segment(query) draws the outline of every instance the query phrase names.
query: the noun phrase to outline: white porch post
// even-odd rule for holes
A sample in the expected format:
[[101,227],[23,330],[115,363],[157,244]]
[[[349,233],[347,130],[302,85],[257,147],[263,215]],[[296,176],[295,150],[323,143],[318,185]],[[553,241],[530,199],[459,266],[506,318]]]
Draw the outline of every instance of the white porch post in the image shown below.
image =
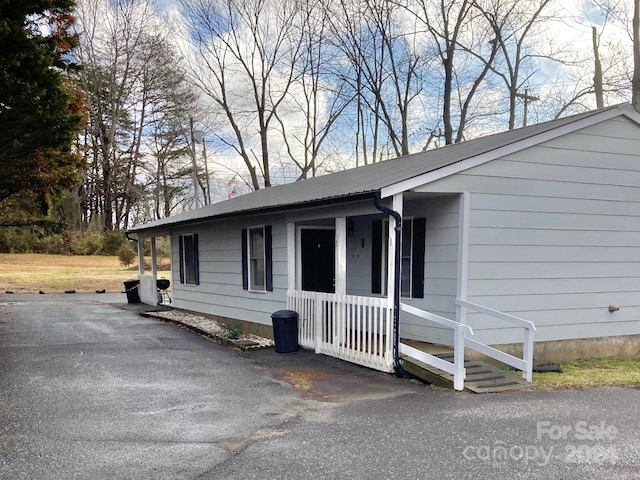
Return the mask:
[[335,258],[335,293],[339,295],[346,295],[346,274],[347,250],[346,246],[347,242],[347,236],[346,217],[339,217],[335,219],[335,239],[336,243]]
[[296,289],[296,250],[295,227],[295,223],[287,223],[287,267],[288,289],[290,292]]
[[144,238],[140,237],[139,236],[137,244],[138,254],[139,271],[139,275],[143,275],[145,271],[144,266]]
[[[459,206],[458,243],[458,249],[457,290],[457,298],[466,301],[467,299],[468,277],[469,247],[470,206],[470,192],[465,192],[460,195]],[[456,304],[456,318],[459,323],[466,324],[467,307]]]
[[[334,288],[337,295],[346,295],[346,252],[347,234],[346,217],[336,217],[335,222],[335,284]],[[338,340],[340,344],[344,344],[346,337],[346,309],[348,308],[346,305],[337,307]]]
[[151,259],[152,275],[154,279],[157,279],[157,258],[156,241],[156,237],[154,236],[155,237],[151,237]]

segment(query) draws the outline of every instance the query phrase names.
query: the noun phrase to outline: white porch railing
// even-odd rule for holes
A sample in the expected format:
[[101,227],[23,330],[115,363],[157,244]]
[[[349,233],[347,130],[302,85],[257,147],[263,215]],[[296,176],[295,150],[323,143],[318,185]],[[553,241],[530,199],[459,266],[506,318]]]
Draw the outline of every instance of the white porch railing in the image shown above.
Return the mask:
[[533,349],[535,326],[532,322],[460,299],[456,299],[456,304],[461,307],[481,313],[506,322],[510,324],[524,329],[523,352],[523,358],[521,359],[484,344],[468,338],[465,339],[465,346],[513,367],[521,370],[524,378],[528,381],[532,381],[533,361]]
[[449,362],[400,342],[398,348],[399,353],[404,354],[451,374],[454,378],[454,389],[459,390],[463,390],[466,373],[464,366],[464,351],[466,334],[473,335],[473,330],[469,326],[419,309],[405,304],[401,304],[401,310],[416,316],[433,322],[437,324],[454,330],[454,362]]
[[295,290],[287,293],[287,308],[296,311],[299,316],[299,344],[305,348],[314,349],[316,353],[322,353],[382,371],[389,372],[393,369],[392,338],[393,310],[387,298],[357,296]]
[[[298,333],[300,345],[321,353],[379,370],[389,372],[393,370],[392,338],[393,334],[393,310],[387,298],[358,296],[294,290],[287,293],[287,308],[296,311],[299,316]],[[533,365],[533,339],[536,328],[532,322],[456,298],[456,304],[463,308],[470,309],[510,323],[524,329],[523,359],[518,358],[472,339],[473,329],[468,325],[433,314],[406,304],[401,304],[402,311],[454,330],[454,362],[449,362],[400,342],[398,348],[399,353],[409,356],[453,375],[455,390],[463,390],[466,373],[464,366],[464,354],[466,347],[522,370],[524,379],[531,381]]]

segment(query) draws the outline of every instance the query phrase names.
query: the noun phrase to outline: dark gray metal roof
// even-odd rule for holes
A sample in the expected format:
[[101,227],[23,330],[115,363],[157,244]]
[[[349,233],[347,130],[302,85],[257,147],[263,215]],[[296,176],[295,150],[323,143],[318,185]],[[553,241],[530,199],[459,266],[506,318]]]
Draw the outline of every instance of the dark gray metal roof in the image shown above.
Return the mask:
[[288,207],[302,206],[371,194],[389,186],[498,149],[591,117],[600,117],[606,112],[617,110],[622,114],[629,112],[631,108],[628,104],[622,104],[530,126],[487,136],[427,151],[284,185],[267,188],[187,212],[131,228],[129,233],[136,233],[153,230],[165,229],[171,226],[240,214],[253,213]]

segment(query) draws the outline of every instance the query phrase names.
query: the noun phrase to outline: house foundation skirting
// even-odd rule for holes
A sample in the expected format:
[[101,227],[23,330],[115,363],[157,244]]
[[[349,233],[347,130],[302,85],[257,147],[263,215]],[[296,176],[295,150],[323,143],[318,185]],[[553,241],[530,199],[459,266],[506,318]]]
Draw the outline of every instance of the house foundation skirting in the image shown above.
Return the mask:
[[[599,337],[581,339],[575,339],[547,341],[534,342],[534,364],[536,365],[589,358],[594,358],[610,356],[640,356],[640,335],[627,335],[623,336]],[[207,317],[227,325],[241,328],[244,333],[256,335],[274,340],[272,325],[240,320],[222,316],[187,310],[182,310],[188,313]],[[492,346],[504,352],[518,357],[522,357],[522,344],[502,344]],[[482,358],[490,362],[495,361],[485,357],[474,350],[466,349],[465,355],[471,358]]]
[[[602,337],[534,342],[534,364],[538,365],[548,363],[554,363],[562,361],[569,361],[588,358],[594,358],[610,356],[640,356],[640,335],[627,335],[623,336]],[[522,344],[504,344],[491,346],[515,356],[522,356]],[[478,353],[467,349],[466,354],[471,357],[478,357]]]

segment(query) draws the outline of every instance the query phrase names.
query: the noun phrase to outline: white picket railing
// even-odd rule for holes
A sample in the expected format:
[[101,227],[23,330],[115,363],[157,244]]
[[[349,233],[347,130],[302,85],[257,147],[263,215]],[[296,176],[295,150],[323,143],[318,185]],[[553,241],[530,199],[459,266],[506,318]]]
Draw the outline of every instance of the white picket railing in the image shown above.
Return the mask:
[[392,342],[393,310],[387,298],[357,296],[295,290],[287,293],[287,308],[296,311],[299,316],[299,342],[301,346],[312,349],[316,352],[332,356],[389,373],[393,368]]

